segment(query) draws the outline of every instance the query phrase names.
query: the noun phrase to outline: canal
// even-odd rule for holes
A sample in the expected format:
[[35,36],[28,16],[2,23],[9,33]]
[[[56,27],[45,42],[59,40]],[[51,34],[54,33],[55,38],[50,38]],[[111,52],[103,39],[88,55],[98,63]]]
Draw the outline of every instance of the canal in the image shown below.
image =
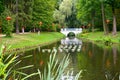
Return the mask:
[[[49,59],[50,54],[53,50],[53,52],[57,52],[57,58],[58,60],[62,60],[62,58],[66,55],[70,54],[70,63],[67,69],[65,70],[69,70],[72,69],[74,72],[74,74],[78,73],[81,70],[83,70],[82,75],[81,73],[82,79],[80,80],[120,80],[120,46],[116,45],[110,46],[102,46],[94,44],[90,42],[83,41],[79,39],[75,38],[74,39],[64,38],[66,39],[62,39],[62,40],[52,44],[45,46],[42,47],[38,46],[38,48],[23,52],[24,53],[20,54],[19,59],[23,61],[18,65],[18,67],[23,66],[29,65],[33,65],[35,66],[29,69],[24,70],[24,72],[29,73],[37,72],[38,67],[42,72],[45,66],[46,68],[47,63]],[[30,79],[31,80],[39,80],[39,77],[35,76]],[[27,55],[32,55],[31,57],[27,58],[22,58],[25,56],[29,56]]]

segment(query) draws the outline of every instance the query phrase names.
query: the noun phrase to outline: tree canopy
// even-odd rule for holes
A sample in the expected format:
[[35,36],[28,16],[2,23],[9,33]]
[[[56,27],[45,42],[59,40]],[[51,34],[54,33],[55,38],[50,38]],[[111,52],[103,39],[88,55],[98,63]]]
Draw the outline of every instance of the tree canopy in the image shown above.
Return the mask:
[[[106,34],[111,31],[113,31],[113,34],[116,34],[119,29],[118,24],[119,26],[119,21],[118,23],[119,17],[120,5],[120,1],[118,0],[1,0],[0,3],[0,11],[2,22],[3,20],[2,26],[7,25],[4,21],[7,16],[11,16],[5,14],[6,9],[10,11],[11,15],[13,15],[16,17],[13,17],[14,21],[12,24],[13,24],[14,29],[12,30],[11,31],[19,33],[24,26],[26,32],[27,31],[36,31],[40,30],[45,31],[55,31],[61,27],[79,27],[84,25],[85,26],[91,31],[95,31],[95,29],[97,29],[104,30],[105,34]],[[109,20],[109,23],[105,22]],[[3,30],[4,33],[4,27],[2,30]],[[4,16],[4,19],[3,18]]]

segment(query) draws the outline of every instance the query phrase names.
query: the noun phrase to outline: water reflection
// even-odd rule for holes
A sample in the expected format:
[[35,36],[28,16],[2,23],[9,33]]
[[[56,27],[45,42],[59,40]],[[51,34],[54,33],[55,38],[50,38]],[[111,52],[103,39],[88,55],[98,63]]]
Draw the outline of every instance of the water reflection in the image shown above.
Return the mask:
[[120,58],[120,55],[117,49],[117,46],[110,46],[112,47],[105,46],[101,47],[94,44],[90,43],[85,44],[83,43],[81,51],[82,54],[78,54],[78,60],[79,64],[78,62],[79,69],[82,69],[87,70],[82,74],[84,74],[83,76],[83,80],[119,80],[119,75],[120,69],[119,71],[120,63],[118,58]]
[[56,52],[61,53],[69,53],[76,52],[80,52],[82,44],[82,41],[76,38],[72,39],[66,38],[61,40],[61,44],[60,44],[56,46],[57,45],[50,47],[47,48],[47,47],[41,49],[39,45],[38,47],[38,51],[41,52],[42,50],[42,53],[47,53],[45,52],[50,53],[58,53]]
[[73,38],[71,39],[67,37],[67,38],[61,40],[61,44],[64,45],[81,45],[82,44],[82,40],[76,39],[78,38]]
[[66,39],[62,39],[61,42],[61,46],[59,47],[60,51],[63,50],[67,52],[68,53],[76,52],[80,52],[82,44],[82,40],[80,40],[76,38],[71,39],[69,38],[64,38]]
[[[105,48],[104,49],[104,54],[103,59],[104,57],[104,65],[105,63],[104,67],[105,71],[105,76],[107,80],[119,80],[119,72],[120,70],[116,70],[118,69],[118,64],[120,63],[117,63],[118,61],[117,57],[118,58],[117,56],[119,56],[118,53],[117,48],[118,47],[114,46],[112,47],[111,48],[111,50],[108,49],[110,49],[110,48]],[[110,52],[108,51],[111,51],[112,52]]]
[[[67,38],[63,39],[59,42],[57,42],[53,44],[42,47],[39,46],[39,47],[30,51],[26,51],[24,55],[32,54],[33,56],[34,57],[24,60],[23,61],[20,65],[24,65],[33,64],[34,66],[34,68],[27,72],[36,72],[36,71],[39,67],[42,72],[45,66],[46,66],[49,59],[49,57],[50,53],[55,52],[57,52],[57,59],[59,60],[63,59],[63,57],[69,53],[70,53],[70,63],[67,69],[66,70],[73,68],[71,69],[73,69],[75,73],[74,74],[82,69],[84,71],[82,75],[82,80],[120,80],[120,76],[119,78],[120,72],[120,68],[119,70],[120,64],[120,54],[119,46],[114,46],[108,47],[104,46],[102,47],[94,44],[90,42],[83,42],[80,40],[76,38],[71,40]],[[29,80],[38,80],[37,78],[33,78]],[[23,56],[22,54],[21,57]]]

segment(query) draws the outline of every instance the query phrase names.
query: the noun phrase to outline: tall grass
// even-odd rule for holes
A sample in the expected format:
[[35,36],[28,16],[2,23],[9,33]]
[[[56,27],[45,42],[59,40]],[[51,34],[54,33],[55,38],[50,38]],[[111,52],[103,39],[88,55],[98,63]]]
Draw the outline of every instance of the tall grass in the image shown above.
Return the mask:
[[[42,74],[41,72],[38,68],[38,72],[29,74],[27,74],[23,72],[22,71],[22,70],[31,68],[32,67],[34,66],[32,65],[24,66],[19,68],[15,68],[15,66],[21,62],[21,61],[17,59],[19,57],[16,54],[12,55],[14,54],[9,54],[9,56],[5,58],[3,52],[4,54],[4,50],[6,50],[6,47],[2,46],[2,48],[0,48],[0,80],[2,79],[3,80],[26,80],[30,77],[35,75],[39,75],[39,80],[71,80],[70,78],[72,78],[72,80],[77,80],[78,80],[80,75],[82,71],[81,70],[78,74],[74,75],[73,76],[73,71],[68,70],[66,73],[66,68],[68,67],[70,62],[69,55],[64,57],[61,61],[58,61],[56,58],[56,53],[52,53],[50,56],[47,67],[43,69],[45,70],[44,71]],[[65,79],[61,79],[64,77],[66,76],[66,78]],[[26,57],[25,55],[26,58],[30,56],[28,56]]]
[[[21,61],[17,59],[19,57],[15,54],[9,54],[9,56],[7,57],[5,57],[4,53],[7,48],[3,45],[2,46],[0,49],[0,80],[10,80],[8,79],[13,80],[24,80],[34,75],[35,75],[39,74],[37,73],[28,74],[21,72],[21,70],[26,69],[33,67],[33,65],[30,65],[22,67],[15,69],[15,66],[21,62]],[[21,77],[22,76],[24,77]]]
[[71,80],[70,78],[72,77],[72,80],[73,80],[78,80],[82,71],[81,71],[77,74],[74,76],[70,74],[74,73],[69,70],[66,72],[65,71],[68,66],[70,62],[69,56],[65,56],[61,61],[58,61],[56,58],[56,53],[52,54],[51,54],[49,59],[48,66],[45,68],[43,73],[42,74],[38,68],[38,71],[40,79],[41,80],[62,80],[64,79],[61,79],[66,76],[66,78],[64,80],[70,80]]

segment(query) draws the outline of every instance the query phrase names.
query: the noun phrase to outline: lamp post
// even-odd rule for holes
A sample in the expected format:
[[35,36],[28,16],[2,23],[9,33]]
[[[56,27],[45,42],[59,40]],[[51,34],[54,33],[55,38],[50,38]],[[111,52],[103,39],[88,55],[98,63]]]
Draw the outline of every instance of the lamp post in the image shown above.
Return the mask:
[[7,21],[10,21],[11,19],[10,15],[9,17],[8,15],[6,18]]
[[[39,23],[40,27],[41,27],[43,23],[40,21]],[[38,36],[40,33],[40,29],[38,29]]]
[[42,26],[42,22],[40,20],[39,25]]
[[11,16],[7,16],[6,19],[8,23],[7,31],[8,30],[6,33],[6,36],[11,37],[11,33],[9,25],[10,27],[10,25],[9,21],[13,18],[9,17]]
[[107,25],[106,30],[106,34],[108,34],[109,30],[109,26],[110,20],[108,19],[106,19],[106,27]]
[[110,22],[109,18],[108,20],[107,18],[106,23],[109,24]]

